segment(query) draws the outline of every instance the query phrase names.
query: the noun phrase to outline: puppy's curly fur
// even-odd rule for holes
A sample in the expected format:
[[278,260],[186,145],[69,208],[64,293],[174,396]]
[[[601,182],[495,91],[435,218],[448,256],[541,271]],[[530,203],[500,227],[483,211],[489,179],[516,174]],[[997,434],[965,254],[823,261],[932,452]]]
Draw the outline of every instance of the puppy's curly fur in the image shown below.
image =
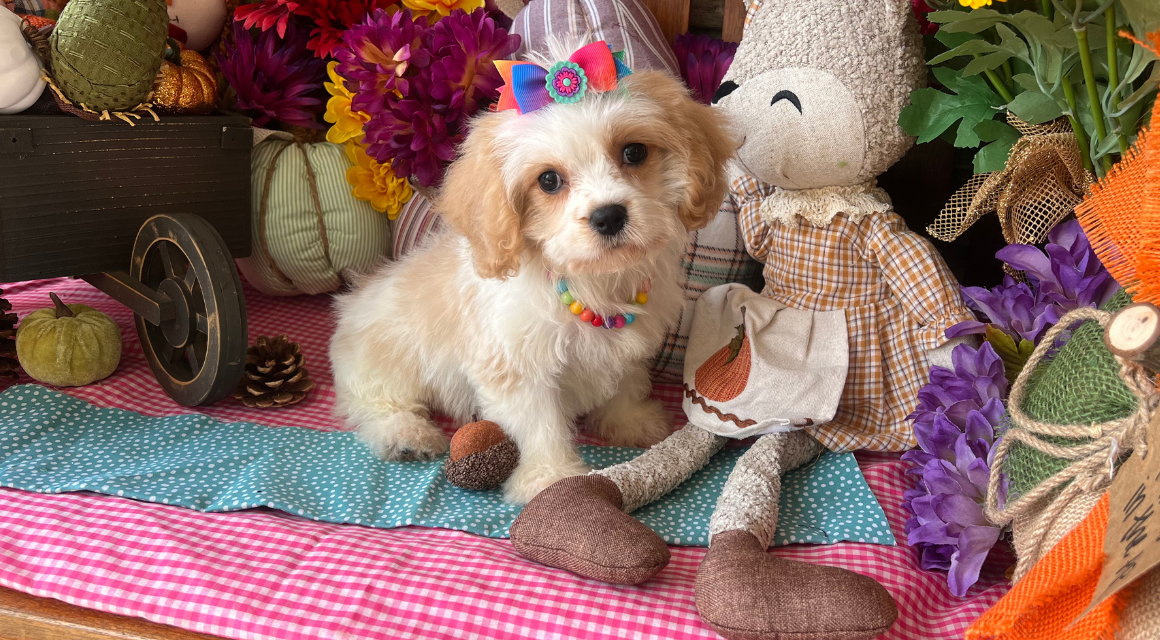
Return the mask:
[[[338,322],[331,346],[339,408],[374,452],[387,459],[433,458],[445,452],[448,442],[428,417],[433,408],[465,421],[474,414],[500,424],[521,450],[520,464],[505,485],[505,499],[521,504],[560,478],[587,472],[573,445],[572,424],[585,413],[599,436],[617,445],[648,446],[666,437],[671,427],[658,404],[650,400],[646,364],[679,316],[682,303],[678,264],[688,231],[703,227],[714,215],[727,187],[724,167],[735,146],[716,112],[691,100],[681,82],[663,73],[644,71],[623,78],[618,91],[588,95],[575,104],[553,104],[523,116],[511,110],[477,116],[457,161],[452,164],[435,205],[451,228],[405,258],[367,277],[356,290],[337,298]],[[582,323],[562,302],[550,272],[565,279],[574,297],[599,314],[635,313],[637,321],[623,329],[609,330]],[[627,223],[615,236],[600,235],[589,222],[593,210],[614,203],[627,208]],[[630,144],[646,145],[645,161],[627,164],[623,149]],[[562,187],[546,193],[538,178],[549,170],[559,174]],[[650,300],[642,307],[630,303],[637,291],[651,280]]]

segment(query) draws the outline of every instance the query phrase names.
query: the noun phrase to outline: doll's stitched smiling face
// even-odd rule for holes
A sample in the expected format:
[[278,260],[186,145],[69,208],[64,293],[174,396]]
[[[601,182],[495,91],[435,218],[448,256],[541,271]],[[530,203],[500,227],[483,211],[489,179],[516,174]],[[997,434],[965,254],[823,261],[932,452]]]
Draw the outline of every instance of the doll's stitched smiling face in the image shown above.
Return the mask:
[[865,154],[865,126],[855,96],[837,77],[823,70],[804,68],[781,68],[763,72],[745,81],[739,86],[729,81],[723,84],[714,101],[717,106],[726,110],[741,146],[737,149],[737,158],[747,172],[770,184],[787,189],[801,189],[857,184],[862,171]]

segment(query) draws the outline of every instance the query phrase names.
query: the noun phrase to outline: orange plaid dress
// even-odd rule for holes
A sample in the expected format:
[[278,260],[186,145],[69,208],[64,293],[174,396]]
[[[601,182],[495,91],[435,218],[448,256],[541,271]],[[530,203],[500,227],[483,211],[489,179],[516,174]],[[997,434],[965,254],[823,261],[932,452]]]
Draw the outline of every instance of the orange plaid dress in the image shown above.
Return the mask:
[[825,226],[816,226],[799,218],[796,226],[761,218],[761,203],[777,189],[745,174],[734,182],[733,191],[739,203],[739,220],[748,252],[764,264],[764,295],[793,308],[822,311],[841,309],[846,313],[850,361],[842,396],[833,421],[810,430],[816,438],[834,452],[861,449],[900,451],[916,446],[908,416],[916,406],[917,392],[929,377],[926,351],[945,343],[945,330],[960,321],[976,319],[963,301],[957,282],[933,246],[910,230],[893,210],[868,214],[856,223],[840,212]]

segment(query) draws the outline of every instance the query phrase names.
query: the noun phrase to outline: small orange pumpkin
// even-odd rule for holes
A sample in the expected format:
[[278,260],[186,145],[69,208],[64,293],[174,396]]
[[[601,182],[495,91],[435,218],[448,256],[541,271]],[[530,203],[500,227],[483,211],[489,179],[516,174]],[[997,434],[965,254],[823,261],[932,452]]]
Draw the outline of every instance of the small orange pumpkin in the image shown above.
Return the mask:
[[697,391],[706,399],[717,402],[724,402],[734,399],[743,392],[747,384],[751,369],[751,348],[744,324],[746,308],[741,306],[742,323],[736,327],[737,333],[730,343],[719,350],[696,370],[694,383]]
[[195,51],[184,49],[180,51],[180,65],[167,60],[163,61],[155,83],[152,102],[160,112],[173,114],[206,114],[212,112],[216,106],[217,92],[217,83],[213,72],[204,58]]

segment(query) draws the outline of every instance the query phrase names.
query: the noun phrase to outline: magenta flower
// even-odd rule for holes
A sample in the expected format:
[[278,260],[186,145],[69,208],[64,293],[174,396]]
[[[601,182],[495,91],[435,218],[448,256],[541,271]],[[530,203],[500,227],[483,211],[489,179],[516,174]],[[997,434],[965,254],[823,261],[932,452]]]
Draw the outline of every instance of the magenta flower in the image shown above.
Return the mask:
[[428,47],[434,58],[432,81],[436,83],[446,83],[463,91],[463,102],[466,115],[474,114],[481,104],[491,102],[498,98],[498,91],[503,82],[493,61],[509,58],[519,47],[521,41],[519,35],[511,34],[502,28],[481,8],[470,14],[460,11],[453,12],[428,29]]
[[214,52],[222,73],[237,95],[237,107],[253,116],[253,125],[263,126],[275,119],[286,124],[318,129],[324,128],[316,119],[323,108],[323,102],[319,97],[326,74],[326,62],[314,57],[306,47],[308,35],[290,22],[287,26],[284,38],[278,36],[276,30],[263,31],[255,42],[240,22],[234,22],[234,43],[224,45],[224,52]]
[[673,47],[678,63],[681,76],[690,88],[693,98],[704,104],[710,103],[733,59],[737,48],[737,43],[729,43],[703,35],[686,33],[675,37]]
[[409,91],[409,77],[430,64],[431,58],[430,51],[422,46],[424,33],[427,28],[427,17],[414,20],[409,9],[404,9],[391,14],[378,8],[363,23],[354,25],[343,34],[343,44],[333,51],[338,62],[337,73],[345,79],[347,89],[353,93],[351,111],[363,111],[373,116],[387,108],[387,99],[397,93],[406,95]]
[[919,405],[911,417],[920,449],[906,452],[902,458],[918,466],[907,472],[919,477],[917,487],[905,492],[903,506],[912,516],[905,525],[908,543],[919,550],[922,569],[948,570],[948,583],[954,595],[963,596],[977,580],[982,564],[999,537],[1000,529],[991,525],[982,512],[982,504],[985,500],[996,436],[995,432],[1005,412],[1002,400],[1007,391],[1003,362],[988,342],[977,350],[961,344],[952,352],[954,370],[932,366],[930,382],[919,391]]
[[422,186],[437,186],[441,181],[446,164],[455,159],[457,146],[462,139],[459,123],[462,116],[462,101],[463,91],[444,83],[432,83],[430,79],[431,69],[426,69],[416,78],[410,98],[388,100],[388,108],[375,114],[364,127],[368,154],[381,163],[390,162],[396,175],[413,176]]

